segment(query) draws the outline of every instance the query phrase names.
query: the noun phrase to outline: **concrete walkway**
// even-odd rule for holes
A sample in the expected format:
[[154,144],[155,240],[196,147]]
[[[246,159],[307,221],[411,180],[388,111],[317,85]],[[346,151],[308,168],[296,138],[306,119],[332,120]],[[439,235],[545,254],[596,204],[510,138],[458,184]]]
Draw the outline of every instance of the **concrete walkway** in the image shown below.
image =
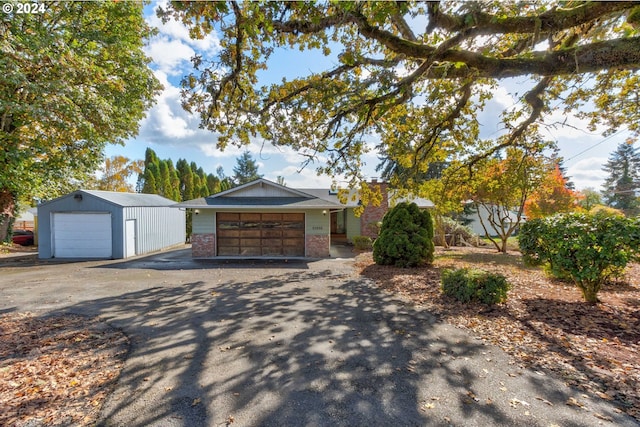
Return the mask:
[[620,413],[608,402],[572,389],[546,374],[523,369],[497,348],[473,339],[467,332],[439,322],[434,317],[386,294],[355,274],[351,260],[341,258],[306,262],[217,262],[191,260],[187,249],[126,261],[103,261],[38,264],[30,262],[0,264],[0,312],[31,311],[41,314],[68,312],[100,317],[129,335],[132,348],[116,389],[103,408],[101,426],[418,426],[425,425],[490,426],[633,426],[639,423]]

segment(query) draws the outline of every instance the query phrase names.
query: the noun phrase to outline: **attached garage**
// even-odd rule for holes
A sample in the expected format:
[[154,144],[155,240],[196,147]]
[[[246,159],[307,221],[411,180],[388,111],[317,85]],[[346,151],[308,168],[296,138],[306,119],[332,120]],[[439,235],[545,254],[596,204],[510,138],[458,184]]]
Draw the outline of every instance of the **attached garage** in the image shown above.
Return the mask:
[[171,208],[176,202],[157,195],[86,190],[80,190],[38,205],[39,228],[38,233],[39,240],[38,249],[40,258],[109,259],[120,259],[156,251],[185,243],[185,211]]
[[191,240],[193,256],[197,258],[215,258],[219,257],[244,258],[302,258],[330,257],[331,231],[330,221],[332,212],[343,210],[342,205],[263,179],[259,179],[251,182],[211,196],[183,202],[174,206],[178,208],[192,209],[193,215]]
[[216,233],[218,237],[217,256],[290,256],[301,257],[305,256],[305,232],[304,213],[242,213],[220,212],[216,217]]

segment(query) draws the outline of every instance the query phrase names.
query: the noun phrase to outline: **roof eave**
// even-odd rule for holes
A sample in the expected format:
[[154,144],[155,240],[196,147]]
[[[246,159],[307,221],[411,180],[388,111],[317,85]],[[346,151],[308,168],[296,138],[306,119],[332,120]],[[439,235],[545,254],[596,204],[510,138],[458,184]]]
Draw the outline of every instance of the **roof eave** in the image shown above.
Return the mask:
[[316,205],[312,206],[280,205],[244,205],[240,206],[218,205],[208,205],[186,204],[181,203],[169,206],[175,208],[195,209],[222,210],[232,210],[236,211],[249,210],[277,210],[292,209],[303,210],[326,209],[345,209],[347,206],[337,205]]

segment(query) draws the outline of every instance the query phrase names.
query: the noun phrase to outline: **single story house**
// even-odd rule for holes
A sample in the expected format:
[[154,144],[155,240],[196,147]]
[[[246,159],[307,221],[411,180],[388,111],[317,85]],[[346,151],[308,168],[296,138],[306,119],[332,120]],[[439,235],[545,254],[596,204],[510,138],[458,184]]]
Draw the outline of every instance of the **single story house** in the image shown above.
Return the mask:
[[[174,207],[194,210],[191,239],[193,257],[200,258],[229,257],[307,257],[316,258],[329,257],[331,242],[341,238],[350,240],[357,235],[375,236],[376,230],[370,225],[381,221],[389,206],[387,184],[373,181],[370,185],[379,187],[384,198],[379,206],[367,206],[359,217],[353,212],[359,203],[358,199],[349,197],[344,205],[338,198],[338,192],[330,189],[293,189],[265,179],[259,179],[217,194],[176,204]],[[426,201],[426,207],[434,205]]]
[[171,208],[176,202],[157,195],[89,190],[78,190],[64,196],[43,203],[38,206],[38,218],[39,258],[88,258],[121,259],[156,251],[184,243],[186,234],[186,218],[185,211]]

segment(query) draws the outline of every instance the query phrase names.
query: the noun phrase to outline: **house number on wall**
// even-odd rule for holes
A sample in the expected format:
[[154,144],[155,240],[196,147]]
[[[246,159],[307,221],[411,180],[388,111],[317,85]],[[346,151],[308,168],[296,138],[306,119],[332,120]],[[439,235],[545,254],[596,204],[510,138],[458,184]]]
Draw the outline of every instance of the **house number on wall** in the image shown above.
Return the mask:
[[315,230],[323,230],[323,227],[321,226],[313,226],[312,229]]

